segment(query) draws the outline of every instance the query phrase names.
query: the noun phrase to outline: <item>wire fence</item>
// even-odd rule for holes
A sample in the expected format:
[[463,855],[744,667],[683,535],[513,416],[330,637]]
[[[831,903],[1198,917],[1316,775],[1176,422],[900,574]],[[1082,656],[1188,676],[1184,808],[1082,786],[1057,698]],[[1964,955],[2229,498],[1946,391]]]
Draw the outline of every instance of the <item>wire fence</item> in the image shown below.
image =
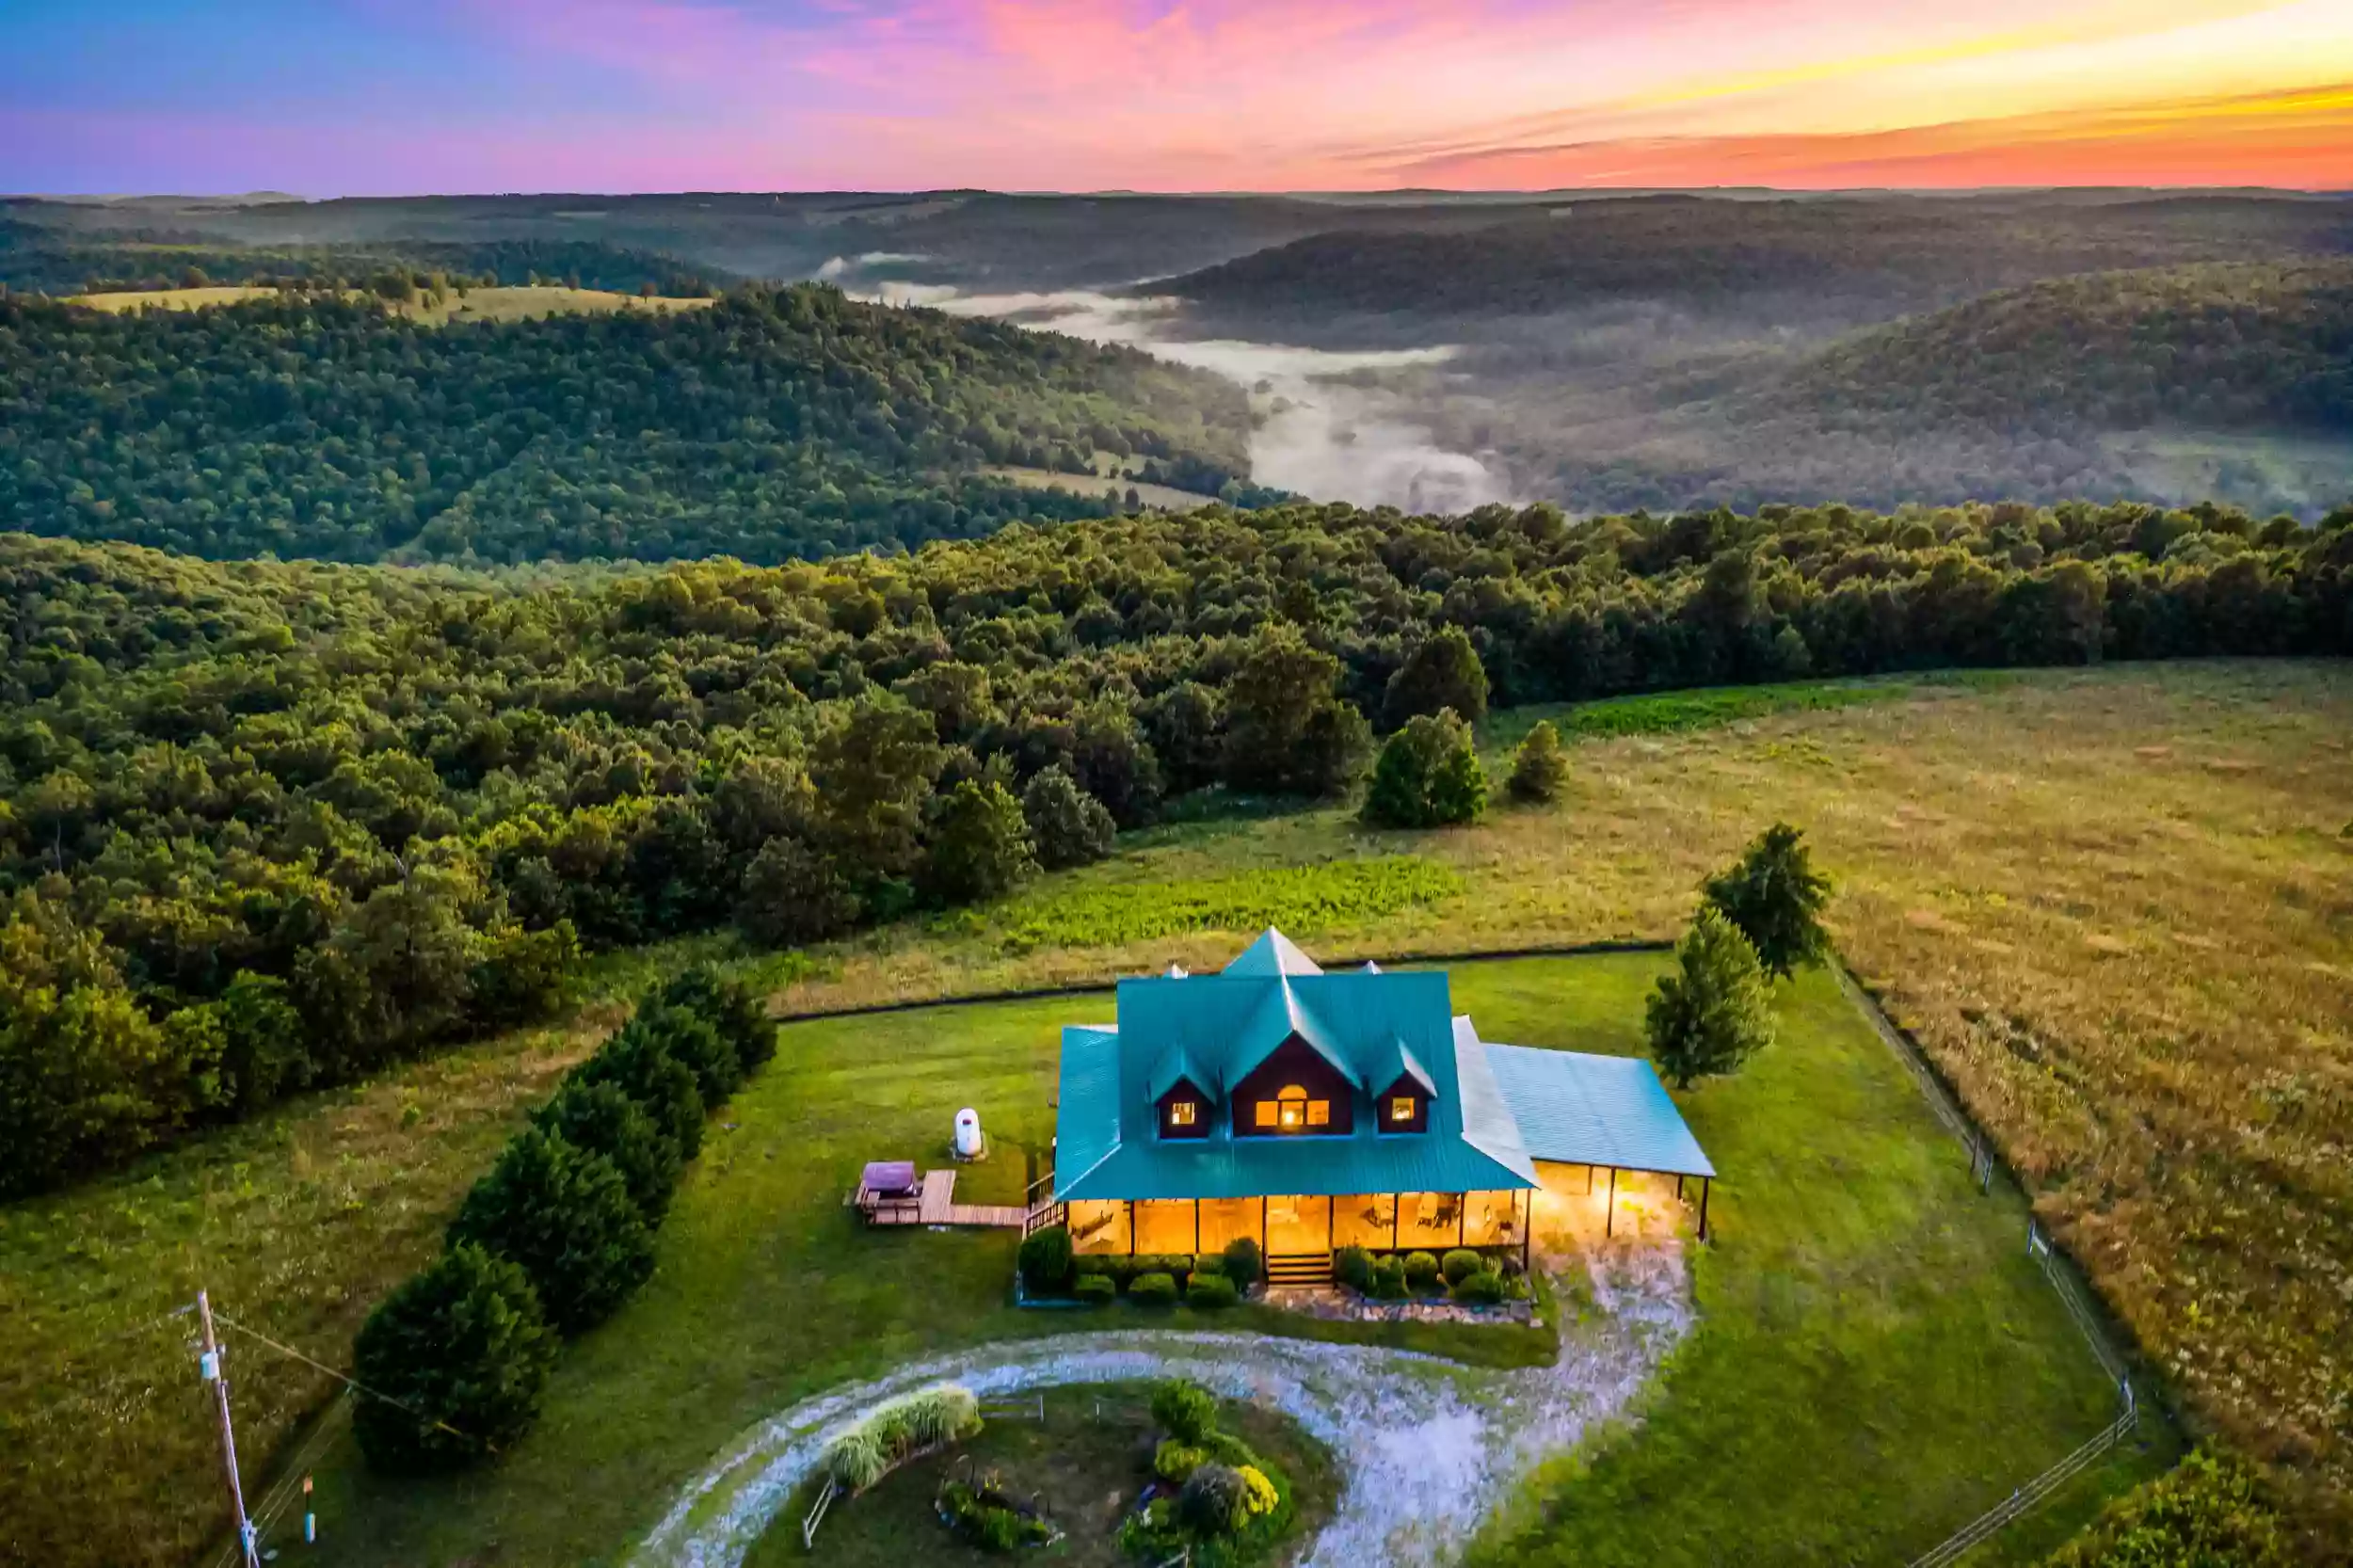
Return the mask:
[[[2049,1234],[2030,1215],[2026,1231],[2026,1249],[2118,1393],[2120,1412],[2105,1429],[1909,1564],[1907,1568],[1948,1568],[2011,1522],[2026,1514],[2127,1439],[2138,1428],[2139,1407],[2123,1355]],[[1916,1081],[1933,1112],[1969,1153],[1972,1177],[1981,1192],[1990,1191],[1997,1158],[1988,1138],[1960,1104],[1912,1037],[1891,1020],[1875,999],[1833,955],[1829,965],[1839,985]]]

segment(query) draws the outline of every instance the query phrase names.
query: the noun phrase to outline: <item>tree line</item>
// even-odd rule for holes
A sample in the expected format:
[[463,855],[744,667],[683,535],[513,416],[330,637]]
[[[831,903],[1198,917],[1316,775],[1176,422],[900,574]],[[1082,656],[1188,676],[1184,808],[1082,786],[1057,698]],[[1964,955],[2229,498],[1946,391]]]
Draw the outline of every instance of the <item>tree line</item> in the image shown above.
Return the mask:
[[386,291],[396,279],[423,290],[433,277],[483,288],[560,282],[572,287],[692,297],[741,281],[731,274],[657,252],[578,240],[501,239],[462,242],[407,240],[392,243],[239,246],[200,233],[167,230],[78,232],[0,216],[0,290],[53,296],[232,285]]
[[[1841,506],[1571,521],[1548,505],[1437,518],[1300,504],[1007,529],[993,538],[764,569],[728,561],[519,581],[448,570],[200,561],[125,547],[0,536],[0,890],[12,899],[0,942],[0,1192],[40,1190],[183,1132],[546,1010],[578,953],[733,925],[762,944],[811,943],[911,912],[995,897],[1041,867],[1081,863],[1193,791],[1333,798],[1352,790],[1383,730],[1402,737],[1370,816],[1411,823],[1451,820],[1482,805],[1485,784],[1459,760],[1483,707],[1648,690],[1908,669],[2227,654],[2342,654],[2353,648],[2353,507],[2315,530],[2213,508],[1981,506],[1874,515]],[[1510,784],[1526,800],[1551,794],[1560,764],[1547,737]]]
[[730,554],[761,562],[985,534],[1014,518],[1063,519],[1114,510],[1106,500],[1030,490],[977,472],[990,463],[1092,472],[1099,451],[1143,465],[1148,476],[1215,493],[1246,472],[1247,397],[1230,382],[1128,350],[923,311],[887,310],[813,285],[736,290],[706,309],[436,326],[408,319],[370,299],[289,295],[202,311],[110,313],[26,298],[0,298],[0,526],[64,536],[123,539],[198,555],[519,562]]

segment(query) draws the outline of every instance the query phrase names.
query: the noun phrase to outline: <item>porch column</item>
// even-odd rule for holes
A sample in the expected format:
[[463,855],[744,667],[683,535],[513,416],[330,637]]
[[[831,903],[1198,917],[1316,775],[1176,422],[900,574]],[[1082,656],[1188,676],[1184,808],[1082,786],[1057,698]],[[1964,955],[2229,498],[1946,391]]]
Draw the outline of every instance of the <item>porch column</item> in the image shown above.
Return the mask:
[[1611,1169],[1607,1204],[1605,1234],[1606,1239],[1613,1235],[1614,1220],[1614,1201],[1617,1169],[1614,1165]]
[[1201,1252],[1200,1240],[1200,1223],[1198,1209],[1199,1201],[1196,1197],[1192,1204],[1193,1223],[1193,1253],[1197,1257]]
[[1270,1198],[1262,1193],[1261,1202],[1261,1231],[1259,1239],[1261,1258],[1267,1255],[1271,1233],[1269,1208]]
[[1521,1195],[1525,1201],[1521,1206],[1524,1215],[1521,1230],[1523,1241],[1523,1274],[1529,1272],[1532,1263],[1532,1219],[1533,1191],[1524,1191]]
[[1707,1222],[1708,1199],[1713,1178],[1703,1177],[1703,1193],[1700,1207],[1698,1239],[1704,1243],[1707,1240]]
[[1128,1252],[1131,1260],[1135,1256],[1135,1213],[1136,1208],[1134,1200],[1126,1200],[1128,1246]]
[[1458,1233],[1457,1243],[1458,1249],[1464,1245],[1466,1235],[1466,1220],[1468,1192],[1458,1194]]

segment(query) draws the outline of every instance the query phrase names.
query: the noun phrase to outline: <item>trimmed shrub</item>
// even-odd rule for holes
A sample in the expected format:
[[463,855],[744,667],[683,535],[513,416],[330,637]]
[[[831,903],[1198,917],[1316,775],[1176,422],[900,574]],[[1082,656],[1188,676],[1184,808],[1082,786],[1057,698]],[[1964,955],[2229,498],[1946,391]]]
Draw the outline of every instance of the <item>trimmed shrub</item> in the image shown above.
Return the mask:
[[577,1146],[604,1156],[620,1174],[633,1203],[648,1224],[658,1225],[664,1216],[681,1168],[676,1144],[618,1085],[570,1080],[533,1118],[534,1124]]
[[1339,1249],[1335,1256],[1335,1272],[1339,1282],[1362,1293],[1370,1294],[1374,1282],[1374,1261],[1371,1254],[1361,1246],[1349,1246]]
[[707,1109],[691,1070],[671,1057],[662,1041],[650,1033],[627,1026],[608,1038],[592,1056],[574,1069],[568,1081],[613,1084],[632,1098],[675,1144],[681,1162],[693,1160],[699,1149]]
[[1172,1437],[1163,1439],[1156,1448],[1153,1464],[1154,1473],[1159,1479],[1173,1483],[1180,1483],[1210,1457],[1201,1447]]
[[1250,1237],[1238,1237],[1227,1243],[1223,1253],[1224,1272],[1241,1290],[1260,1282],[1263,1274],[1263,1257],[1259,1243]]
[[1151,1414],[1156,1423],[1169,1435],[1188,1444],[1204,1445],[1217,1431],[1217,1414],[1215,1398],[1198,1384],[1182,1379],[1162,1384],[1155,1390],[1151,1401]]
[[1077,1300],[1088,1305],[1104,1305],[1115,1300],[1117,1291],[1115,1283],[1110,1275],[1098,1272],[1080,1274],[1074,1281],[1073,1293]]
[[1485,1257],[1478,1252],[1465,1248],[1449,1250],[1440,1260],[1440,1272],[1449,1286],[1458,1284],[1464,1279],[1485,1271],[1487,1266]]
[[1214,1539],[1233,1534],[1247,1520],[1248,1488],[1236,1468],[1211,1461],[1193,1470],[1178,1492],[1176,1510],[1178,1519],[1197,1534]]
[[566,1336],[577,1335],[605,1318],[653,1272],[653,1238],[613,1161],[537,1128],[529,1128],[509,1142],[492,1169],[472,1188],[448,1233],[452,1245],[472,1242],[520,1265],[530,1279],[549,1320]]
[[1483,1271],[1466,1276],[1451,1285],[1449,1294],[1456,1303],[1473,1305],[1490,1305],[1499,1304],[1506,1297],[1506,1284],[1500,1273],[1493,1271]]
[[1427,1289],[1436,1282],[1440,1275],[1440,1263],[1438,1257],[1430,1252],[1417,1250],[1407,1254],[1403,1261],[1404,1275],[1408,1284],[1417,1290]]
[[1273,1481],[1264,1471],[1254,1464],[1235,1467],[1244,1486],[1244,1519],[1257,1518],[1273,1513],[1280,1504],[1280,1494]]
[[1396,1299],[1403,1297],[1407,1292],[1407,1280],[1403,1264],[1395,1256],[1383,1256],[1372,1263],[1369,1294],[1385,1299]]
[[1177,1287],[1174,1275],[1165,1272],[1156,1271],[1136,1275],[1128,1290],[1130,1299],[1142,1304],[1158,1306],[1174,1304],[1177,1296]]
[[1096,1254],[1078,1255],[1074,1259],[1074,1273],[1079,1277],[1103,1277],[1117,1282],[1116,1259],[1111,1256]]
[[1195,1273],[1186,1290],[1186,1302],[1196,1308],[1216,1309],[1236,1305],[1241,1296],[1233,1281],[1221,1273]]
[[1223,1254],[1201,1254],[1191,1259],[1191,1272],[1196,1278],[1203,1275],[1223,1275],[1226,1270]]
[[370,1466],[390,1474],[415,1475],[457,1469],[520,1437],[535,1418],[557,1347],[527,1277],[519,1266],[471,1244],[459,1244],[395,1288],[371,1312],[354,1345],[355,1376],[367,1386],[403,1403],[363,1398],[351,1413],[355,1435]]
[[1048,1293],[1064,1290],[1069,1285],[1074,1273],[1074,1254],[1067,1227],[1060,1225],[1044,1227],[1022,1239],[1017,1255],[1017,1265],[1024,1286],[1032,1292]]

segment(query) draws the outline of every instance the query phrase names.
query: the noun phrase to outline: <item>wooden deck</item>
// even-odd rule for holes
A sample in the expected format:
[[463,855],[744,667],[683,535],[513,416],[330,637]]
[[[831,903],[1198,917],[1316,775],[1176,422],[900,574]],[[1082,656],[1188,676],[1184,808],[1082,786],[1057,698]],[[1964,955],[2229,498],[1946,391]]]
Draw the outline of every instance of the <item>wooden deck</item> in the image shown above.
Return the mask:
[[869,1224],[877,1226],[923,1225],[1022,1228],[1026,1212],[1017,1206],[956,1204],[952,1199],[957,1172],[952,1169],[936,1169],[923,1173],[919,1198],[911,1203],[902,1201],[860,1206],[866,1209]]

